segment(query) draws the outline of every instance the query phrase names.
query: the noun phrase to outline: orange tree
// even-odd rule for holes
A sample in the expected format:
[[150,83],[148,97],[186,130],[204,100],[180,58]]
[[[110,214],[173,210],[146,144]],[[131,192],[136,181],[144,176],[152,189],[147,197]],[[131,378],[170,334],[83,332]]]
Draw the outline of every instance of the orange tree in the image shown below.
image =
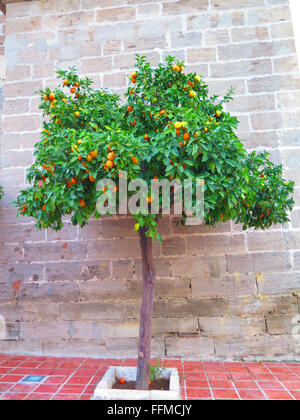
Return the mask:
[[[128,90],[122,103],[117,96],[103,91],[93,90],[89,79],[79,79],[75,69],[57,72],[61,83],[53,92],[48,89],[41,91],[41,108],[44,114],[44,123],[41,139],[35,146],[35,162],[28,171],[27,177],[30,187],[20,193],[16,203],[19,213],[36,218],[38,228],[52,228],[58,230],[63,226],[62,217],[67,214],[72,214],[72,223],[84,226],[91,217],[101,217],[96,208],[96,201],[111,190],[97,188],[97,182],[104,178],[116,179],[121,171],[127,171],[128,182],[141,177],[149,186],[152,179],[171,179],[183,181],[190,179],[204,179],[204,222],[211,226],[230,220],[242,223],[245,229],[249,227],[265,229],[274,224],[283,224],[288,221],[288,214],[294,203],[292,196],[294,184],[283,179],[282,167],[273,164],[266,153],[248,153],[234,132],[238,124],[237,119],[224,111],[223,104],[231,100],[231,91],[223,98],[209,96],[207,86],[197,73],[185,74],[183,64],[170,57],[156,68],[152,68],[143,57],[137,57],[137,70],[129,76],[130,81]],[[142,259],[143,291],[139,338],[137,384],[137,389],[148,389],[152,309],[155,277],[152,255],[152,243],[154,238],[162,240],[157,231],[158,215],[137,212],[135,230],[139,233]],[[184,211],[181,218],[184,225],[186,217]],[[115,188],[117,199],[120,192]],[[146,200],[151,203],[151,196]]]

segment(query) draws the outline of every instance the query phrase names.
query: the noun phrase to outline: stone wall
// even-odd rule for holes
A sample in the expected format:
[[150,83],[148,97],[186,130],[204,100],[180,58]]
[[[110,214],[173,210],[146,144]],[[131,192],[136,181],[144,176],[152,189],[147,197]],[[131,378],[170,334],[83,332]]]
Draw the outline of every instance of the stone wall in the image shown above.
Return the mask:
[[84,74],[94,79],[96,87],[109,87],[120,93],[125,91],[128,73],[134,69],[135,53],[146,55],[154,65],[170,54],[186,60],[189,70],[202,74],[208,83],[212,93],[223,94],[230,85],[236,87],[235,100],[228,108],[240,119],[239,135],[248,148],[269,149],[275,161],[284,163],[286,174],[297,182],[296,207],[289,224],[283,227],[277,226],[267,232],[243,231],[232,223],[219,224],[216,230],[202,226],[181,229],[175,217],[163,219],[160,226],[164,244],[155,244],[155,260],[158,274],[154,314],[153,341],[153,355],[213,359],[220,358],[293,359],[300,358],[300,343],[297,325],[299,321],[300,263],[300,150],[299,145],[300,85],[289,5],[287,0],[62,0],[50,1],[42,0],[7,5],[5,53],[6,69],[4,96],[0,184],[4,185],[6,195],[1,205],[0,234],[0,352],[15,352],[109,356],[136,356],[141,290],[141,265],[137,235],[133,231],[133,220],[126,217],[93,221],[83,231],[67,223],[61,232],[38,232],[29,218],[16,219],[14,209],[8,206],[25,183],[25,170],[32,162],[33,145],[39,140],[41,117],[38,107],[39,99],[33,92],[42,87],[55,85],[55,70],[74,65]]

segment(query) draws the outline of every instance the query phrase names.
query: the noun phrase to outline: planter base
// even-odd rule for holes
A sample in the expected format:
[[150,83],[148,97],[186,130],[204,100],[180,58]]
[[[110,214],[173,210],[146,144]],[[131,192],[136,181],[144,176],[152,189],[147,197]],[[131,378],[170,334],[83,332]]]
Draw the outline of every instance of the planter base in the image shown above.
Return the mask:
[[98,384],[94,392],[92,399],[95,400],[181,400],[179,375],[177,369],[173,368],[166,368],[161,377],[169,379],[170,383],[169,390],[153,390],[149,391],[141,390],[128,390],[112,389],[112,387],[116,381],[123,377],[128,381],[136,381],[137,367],[130,367],[110,366],[108,369],[102,379]]

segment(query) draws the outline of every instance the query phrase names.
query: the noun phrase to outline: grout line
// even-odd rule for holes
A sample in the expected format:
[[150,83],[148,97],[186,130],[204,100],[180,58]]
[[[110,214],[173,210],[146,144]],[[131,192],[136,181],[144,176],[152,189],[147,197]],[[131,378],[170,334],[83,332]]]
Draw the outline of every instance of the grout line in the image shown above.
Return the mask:
[[229,382],[231,382],[231,385],[232,383],[234,389],[240,400],[243,400],[243,398],[241,397],[239,392],[236,386],[234,381],[231,377],[230,373],[227,369],[227,368],[224,363],[225,362],[222,362],[222,366],[223,366],[229,378]]
[[201,361],[204,371],[208,384],[209,389],[213,400],[215,400],[214,394],[212,389],[208,375],[206,369],[205,364]]

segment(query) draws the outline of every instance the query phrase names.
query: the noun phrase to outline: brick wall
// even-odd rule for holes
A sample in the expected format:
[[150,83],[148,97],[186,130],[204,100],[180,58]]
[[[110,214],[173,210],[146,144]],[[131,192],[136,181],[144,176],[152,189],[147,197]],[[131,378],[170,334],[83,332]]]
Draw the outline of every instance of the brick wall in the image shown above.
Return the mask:
[[[126,217],[93,221],[83,230],[75,228],[68,223],[60,233],[36,231],[30,219],[16,219],[14,210],[8,205],[25,183],[25,170],[32,161],[33,144],[38,140],[41,121],[37,97],[33,92],[43,86],[55,86],[54,71],[75,64],[82,74],[92,76],[97,87],[111,87],[121,94],[126,88],[126,75],[133,70],[135,52],[144,53],[155,65],[170,53],[187,61],[188,69],[202,74],[209,85],[212,93],[223,94],[230,85],[236,87],[235,100],[228,108],[240,119],[239,135],[248,148],[269,149],[275,161],[284,163],[287,176],[293,178],[299,187],[300,175],[299,121],[300,117],[300,84],[288,0],[62,0],[50,1],[42,0],[7,5],[5,54],[6,78],[4,88],[3,133],[1,147],[1,182],[7,194],[2,202],[0,225],[0,351],[57,354],[136,356],[141,289],[141,265],[137,235],[133,231],[133,220]],[[163,219],[160,226],[164,244],[155,244],[155,260],[158,273],[154,314],[153,354],[172,357],[211,358],[285,358],[293,359],[300,358],[300,349],[296,326],[299,319],[300,265],[300,188],[296,187],[297,204],[290,223],[283,227],[277,226],[267,232],[243,232],[240,227],[229,223],[221,224],[215,229],[200,226],[181,229],[175,217]]]

